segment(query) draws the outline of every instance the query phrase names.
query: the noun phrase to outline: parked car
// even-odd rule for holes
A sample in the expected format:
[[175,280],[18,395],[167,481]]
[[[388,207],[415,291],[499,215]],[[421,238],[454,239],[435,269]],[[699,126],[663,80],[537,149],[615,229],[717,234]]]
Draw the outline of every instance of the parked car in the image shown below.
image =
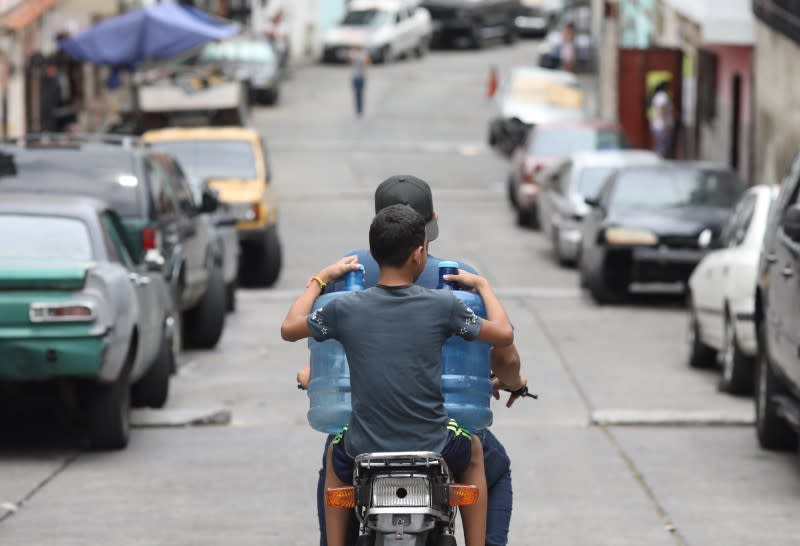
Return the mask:
[[512,156],[510,173],[508,179],[508,192],[509,198],[517,213],[517,223],[521,226],[538,226],[537,209],[537,202],[541,189],[540,175],[551,165],[576,152],[598,150],[614,150],[626,147],[626,140],[619,126],[604,122],[566,122],[535,125],[528,134],[526,143],[515,150]]
[[431,17],[428,11],[407,0],[388,1],[366,0],[356,0],[350,3],[347,13],[340,24],[328,31],[324,38],[322,62],[347,62],[349,53],[355,47],[363,47],[369,52],[372,62],[379,63],[413,55],[421,58],[429,49],[432,33]]
[[573,73],[524,67],[515,67],[501,84],[496,95],[497,114],[489,123],[489,145],[509,157],[516,148],[523,144],[531,127],[541,124],[562,121],[584,120],[584,96],[577,78]]
[[798,155],[784,178],[769,218],[759,260],[755,298],[755,320],[758,349],[756,364],[755,404],[757,438],[764,449],[796,449],[800,410],[800,327],[797,320],[800,315],[800,211],[800,155]]
[[160,272],[134,263],[121,219],[107,204],[88,198],[5,192],[0,201],[0,319],[0,381],[21,385],[57,379],[71,388],[85,412],[90,444],[97,449],[120,449],[127,445],[129,433],[128,415],[131,404],[162,408],[167,399],[170,378],[175,362],[172,339],[174,324],[169,289]]
[[231,78],[246,82],[250,101],[271,105],[277,103],[280,93],[280,85],[283,75],[279,60],[270,41],[265,38],[244,35],[229,40],[207,43],[198,54],[191,59],[189,64],[201,67],[217,67],[222,73]]
[[729,217],[731,209],[744,191],[744,183],[727,168],[702,163],[682,162],[664,162],[658,165],[623,167],[606,181],[598,196],[586,200],[593,210],[584,218],[580,262],[581,281],[597,303],[615,302],[626,296],[632,284],[665,283],[686,283],[695,267],[708,250],[719,247],[722,227]]
[[16,167],[16,175],[0,177],[0,192],[25,191],[46,195],[55,194],[93,196],[107,201],[120,216],[131,247],[132,259],[137,263],[161,264],[176,307],[176,343],[202,348],[215,347],[224,328],[226,297],[224,256],[214,235],[211,214],[217,209],[218,201],[211,192],[205,192],[198,207],[182,170],[173,157],[155,151],[123,146],[99,145],[68,137],[67,147],[47,148],[28,146],[5,147]]
[[453,44],[460,40],[465,41],[473,48],[480,49],[491,39],[501,39],[508,44],[514,43],[518,37],[515,21],[519,8],[519,3],[515,0],[424,0],[421,5],[429,11],[433,21],[433,42],[437,45],[446,45]]
[[615,169],[629,165],[650,165],[659,163],[661,159],[653,152],[641,150],[607,150],[576,153],[551,167],[541,176],[542,186],[537,203],[537,217],[544,234],[551,242],[554,255],[559,264],[566,265],[577,263],[581,245],[581,224],[585,215],[590,211],[584,199],[596,197],[603,184]]
[[239,280],[245,285],[270,286],[275,283],[280,273],[282,262],[282,253],[278,231],[278,206],[272,190],[270,162],[268,158],[266,143],[255,130],[243,128],[207,128],[167,129],[145,133],[143,140],[151,147],[170,154],[178,159],[188,176],[197,186],[206,187],[218,192],[220,200],[229,206],[235,219],[241,246]]
[[559,15],[564,8],[565,0],[521,0],[515,21],[516,28],[519,35],[540,37],[544,36],[556,25]]
[[696,267],[689,280],[689,316],[687,341],[689,366],[698,368],[711,366],[718,363],[722,369],[720,385],[722,390],[735,394],[751,394],[754,382],[754,359],[757,350],[754,321],[755,291],[758,269],[758,260],[764,238],[769,212],[778,191],[776,186],[759,185],[749,189],[741,198],[722,233],[721,248],[706,255]]
[[575,31],[574,37],[575,49],[575,71],[580,72],[589,72],[594,70],[596,65],[596,46],[592,33],[592,20],[591,7],[587,5],[576,5],[563,11],[558,21],[551,29],[539,47],[539,66],[544,68],[557,69],[561,67],[560,55],[563,29],[568,24],[573,24]]

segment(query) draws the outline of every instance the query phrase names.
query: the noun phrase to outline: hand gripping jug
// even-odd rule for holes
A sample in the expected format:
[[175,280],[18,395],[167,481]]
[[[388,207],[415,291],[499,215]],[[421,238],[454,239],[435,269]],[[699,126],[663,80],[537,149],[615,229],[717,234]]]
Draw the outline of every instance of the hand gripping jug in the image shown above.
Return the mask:
[[[448,415],[469,431],[478,431],[490,425],[493,417],[490,405],[492,390],[490,375],[490,357],[491,345],[477,340],[467,341],[460,337],[454,335],[444,344],[442,352],[442,381],[441,386]],[[439,264],[439,281],[438,288],[452,290],[455,296],[482,318],[486,318],[486,310],[481,297],[477,294],[459,289],[456,283],[443,280],[444,275],[457,273],[458,262],[442,261]]]
[[[316,430],[330,434],[338,433],[349,422],[351,411],[351,392],[348,365],[343,347],[337,340],[328,340],[321,343],[309,337],[308,344],[311,354],[311,373],[308,391],[310,406],[307,416],[310,425]],[[364,267],[360,264],[359,269],[346,273],[344,291],[321,295],[312,306],[314,310],[324,307],[330,301],[339,297],[347,291],[364,290]]]

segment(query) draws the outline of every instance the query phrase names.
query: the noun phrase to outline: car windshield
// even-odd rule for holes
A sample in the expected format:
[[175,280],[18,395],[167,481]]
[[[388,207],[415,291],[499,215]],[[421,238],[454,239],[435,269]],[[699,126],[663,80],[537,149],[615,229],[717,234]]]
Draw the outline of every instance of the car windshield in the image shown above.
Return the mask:
[[624,171],[618,176],[610,198],[610,208],[644,207],[649,208],[665,208],[695,206],[703,206],[727,208],[732,207],[743,191],[743,184],[733,173],[721,171],[709,171],[690,169],[638,169]]
[[509,93],[512,100],[524,103],[550,105],[550,106],[574,110],[580,110],[583,106],[583,94],[579,87],[550,79],[539,75],[522,73],[513,75]]
[[36,150],[8,151],[13,158],[17,174],[7,175],[0,175],[0,191],[46,191],[56,193],[91,196],[107,202],[123,217],[138,216],[142,213],[141,192],[139,187],[139,180],[135,173],[133,160],[130,153],[115,149],[106,151],[86,150]]
[[222,61],[252,63],[269,63],[274,61],[275,57],[273,49],[267,42],[259,41],[253,41],[236,40],[224,42],[212,42],[207,44],[203,49],[200,56],[201,62],[217,62]]
[[81,220],[70,218],[30,215],[4,214],[0,212],[0,259],[71,260],[90,261],[94,258],[88,228]]
[[387,12],[375,9],[366,9],[362,10],[357,10],[349,11],[345,16],[342,22],[342,25],[347,26],[376,26],[384,24],[388,18]]
[[613,171],[615,167],[608,166],[604,167],[591,167],[582,169],[579,173],[576,183],[575,191],[581,195],[587,197],[596,197],[605,181]]
[[173,155],[179,162],[184,171],[192,182],[197,184],[209,179],[254,179],[258,178],[253,147],[249,141],[241,140],[191,140],[177,141],[153,142],[153,147]]
[[542,156],[561,157],[584,151],[618,149],[623,146],[622,134],[614,130],[601,130],[590,128],[558,128],[550,130],[537,132],[536,137],[532,143],[530,151],[532,155]]

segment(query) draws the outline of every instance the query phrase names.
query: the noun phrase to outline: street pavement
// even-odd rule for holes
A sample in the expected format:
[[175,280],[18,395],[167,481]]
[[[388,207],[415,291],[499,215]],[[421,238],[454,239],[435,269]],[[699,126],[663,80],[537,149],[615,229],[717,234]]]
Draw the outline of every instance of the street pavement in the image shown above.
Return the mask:
[[511,545],[622,545],[773,546],[797,544],[800,528],[794,509],[800,490],[797,456],[760,451],[752,427],[752,401],[716,392],[717,373],[689,370],[682,355],[685,312],[679,299],[643,296],[619,307],[597,307],[579,290],[576,272],[556,266],[541,235],[517,227],[503,191],[508,162],[486,148],[487,123],[494,110],[484,94],[490,64],[506,69],[535,61],[535,42],[523,42],[513,47],[499,46],[480,51],[436,51],[428,57],[370,69],[364,119],[353,117],[347,67],[310,65],[295,68],[276,109],[256,109],[253,122],[267,137],[281,209],[280,229],[284,247],[284,269],[278,284],[270,290],[239,290],[239,309],[229,317],[222,341],[214,351],[184,353],[165,416],[176,410],[230,411],[228,424],[136,429],[126,452],[86,453],[58,420],[34,423],[3,441],[0,451],[0,545],[312,545],[318,543],[314,493],[324,437],[306,424],[307,397],[295,388],[294,373],[309,359],[306,345],[281,342],[278,328],[291,302],[313,274],[351,248],[366,246],[374,186],[390,174],[411,173],[430,181],[440,218],[440,238],[430,246],[434,255],[470,262],[489,278],[510,313],[526,376],[540,400],[521,400],[511,410],[496,402],[494,430],[512,458],[515,499],[510,541]]

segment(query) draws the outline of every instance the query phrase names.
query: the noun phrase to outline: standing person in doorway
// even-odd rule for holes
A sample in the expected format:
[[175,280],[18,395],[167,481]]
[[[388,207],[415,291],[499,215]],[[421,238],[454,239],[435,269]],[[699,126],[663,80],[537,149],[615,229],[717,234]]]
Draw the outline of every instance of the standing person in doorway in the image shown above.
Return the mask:
[[364,89],[366,84],[366,70],[371,61],[368,51],[362,46],[357,46],[349,52],[349,61],[353,68],[352,83],[354,94],[356,115],[360,118],[363,114]]
[[650,121],[653,144],[653,150],[663,158],[671,157],[673,139],[674,119],[672,102],[668,92],[669,86],[669,82],[665,80],[659,83],[654,89],[650,105],[651,109],[650,116]]

